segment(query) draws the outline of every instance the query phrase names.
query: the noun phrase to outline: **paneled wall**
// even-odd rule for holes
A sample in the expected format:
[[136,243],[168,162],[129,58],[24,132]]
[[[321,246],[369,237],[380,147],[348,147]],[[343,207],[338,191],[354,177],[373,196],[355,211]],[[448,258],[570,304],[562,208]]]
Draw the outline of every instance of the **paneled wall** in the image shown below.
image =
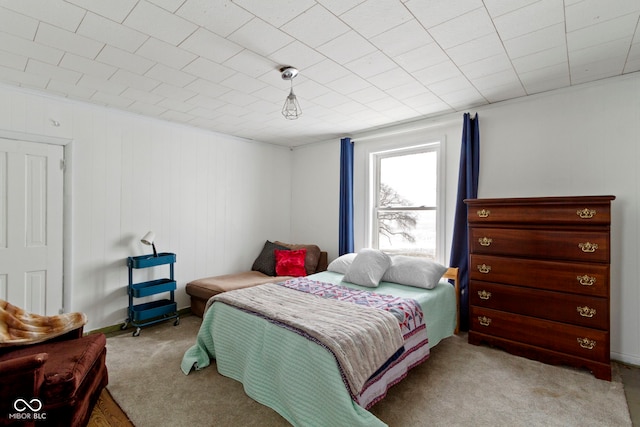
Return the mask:
[[[640,366],[640,290],[637,279],[640,275],[640,226],[638,214],[640,203],[640,72],[623,77],[609,79],[471,110],[479,113],[481,141],[479,197],[513,197],[571,195],[613,195],[617,197],[613,204],[611,266],[611,349],[613,358]],[[317,203],[298,191],[293,192],[292,209],[297,214],[292,217],[293,238],[303,229],[307,240],[324,239],[332,257],[337,256],[339,183],[337,169],[331,165],[325,174],[309,174],[297,177],[296,188],[318,188]],[[462,119],[462,112],[435,120],[412,123],[426,138],[442,135],[446,142],[446,211],[447,235],[450,240],[456,190]],[[294,149],[293,163],[298,171],[325,162],[337,162],[339,157],[339,141]],[[355,187],[356,191],[356,248],[363,245],[362,217],[364,213],[363,201],[364,158],[357,156],[359,135],[352,135],[356,143]],[[303,227],[309,221],[326,221],[335,225],[332,230],[326,224],[316,232]],[[324,200],[335,200],[335,204],[323,204]],[[409,126],[394,128],[397,133]],[[369,135],[365,135],[370,142],[376,140]]]
[[[176,271],[178,308],[190,305],[184,287],[189,280],[248,269],[266,239],[290,240],[291,150],[263,143],[253,142],[120,112],[105,108],[53,98],[8,87],[0,87],[0,135],[40,142],[65,144],[65,310],[86,312],[89,318],[88,330],[114,325],[125,320],[127,305],[127,276],[126,257],[151,252],[151,248],[140,243],[140,238],[149,230],[155,231],[157,250],[177,253]],[[168,273],[160,267],[136,272],[138,280],[160,277]]]

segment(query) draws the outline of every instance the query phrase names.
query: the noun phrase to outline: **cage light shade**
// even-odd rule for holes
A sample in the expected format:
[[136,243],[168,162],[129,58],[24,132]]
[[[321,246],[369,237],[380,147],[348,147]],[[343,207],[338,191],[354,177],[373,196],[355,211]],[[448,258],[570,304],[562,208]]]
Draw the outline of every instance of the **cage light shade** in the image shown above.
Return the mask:
[[298,117],[302,115],[302,110],[296,96],[295,95],[292,87],[291,90],[285,101],[284,105],[282,109],[282,114],[286,119],[290,120],[294,120],[298,118]]

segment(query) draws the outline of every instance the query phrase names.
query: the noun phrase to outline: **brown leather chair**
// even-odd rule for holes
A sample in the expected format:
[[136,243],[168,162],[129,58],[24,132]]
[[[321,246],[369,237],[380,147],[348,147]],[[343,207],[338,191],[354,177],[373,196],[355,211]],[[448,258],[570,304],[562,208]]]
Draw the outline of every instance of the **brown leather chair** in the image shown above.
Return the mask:
[[106,353],[106,337],[102,333],[83,336],[83,326],[43,343],[0,348],[0,425],[41,426],[86,426],[99,395],[108,382],[108,375],[105,363]]

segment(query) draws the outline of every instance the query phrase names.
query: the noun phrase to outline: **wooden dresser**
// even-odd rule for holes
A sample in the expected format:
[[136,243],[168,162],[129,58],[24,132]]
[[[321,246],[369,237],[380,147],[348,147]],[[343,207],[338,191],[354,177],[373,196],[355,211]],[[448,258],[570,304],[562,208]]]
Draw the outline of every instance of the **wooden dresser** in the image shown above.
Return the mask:
[[516,198],[498,199],[467,199],[470,249],[469,279],[470,321],[468,339],[473,344],[484,342],[502,348],[511,353],[553,364],[563,364],[590,369],[597,378],[611,380],[610,349],[610,287],[610,238],[611,202],[615,196],[584,196],[576,197]]

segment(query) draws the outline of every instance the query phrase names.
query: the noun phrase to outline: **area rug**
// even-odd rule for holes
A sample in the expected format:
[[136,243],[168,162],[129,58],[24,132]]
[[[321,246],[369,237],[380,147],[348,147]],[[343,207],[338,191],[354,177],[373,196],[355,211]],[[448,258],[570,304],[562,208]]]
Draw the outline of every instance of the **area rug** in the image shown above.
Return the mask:
[[[468,344],[466,334],[446,338],[432,350],[429,360],[412,370],[406,379],[390,389],[386,398],[372,407],[371,412],[387,424],[394,427],[443,426],[554,426],[563,427],[616,426],[627,427],[632,425],[618,368],[614,364],[613,381],[609,382],[596,379],[587,371],[545,364],[512,355],[498,349]],[[186,376],[180,371],[180,362],[185,351],[194,344],[201,318],[186,315],[177,327],[168,322],[143,329],[139,337],[132,337],[130,333],[107,338],[107,363],[110,379],[109,390],[136,427],[153,427],[163,425],[216,426],[289,426],[279,414],[247,397],[240,383],[218,374],[214,362],[210,367]]]
[[94,407],[89,421],[86,427],[133,427],[133,425],[126,414],[115,401],[106,387],[100,395],[96,404]]

